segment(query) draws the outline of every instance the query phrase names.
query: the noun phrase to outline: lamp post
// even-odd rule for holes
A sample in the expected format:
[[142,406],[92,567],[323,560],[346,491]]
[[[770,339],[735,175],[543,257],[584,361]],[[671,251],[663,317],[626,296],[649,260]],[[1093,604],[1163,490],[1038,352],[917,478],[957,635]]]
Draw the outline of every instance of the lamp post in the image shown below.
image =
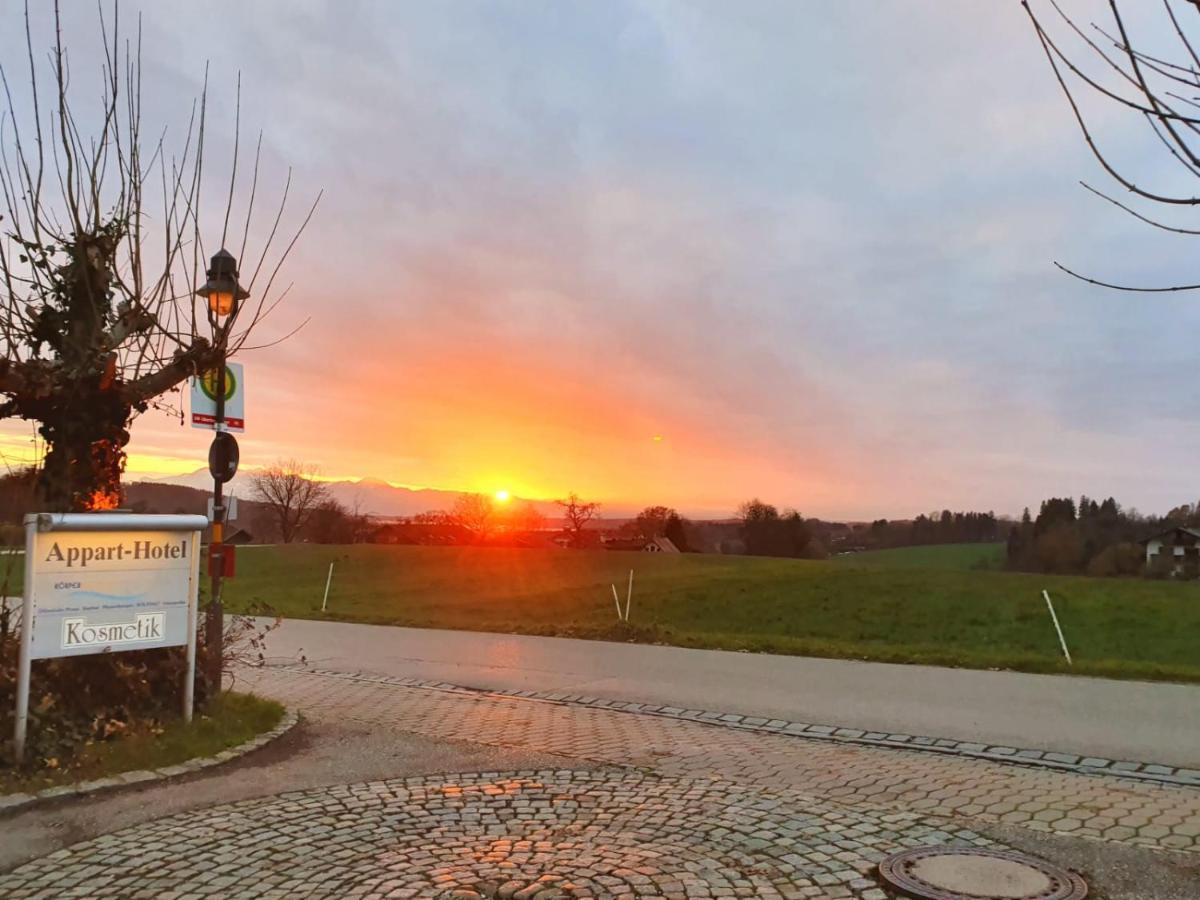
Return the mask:
[[228,465],[222,465],[231,451],[236,454],[236,441],[225,431],[226,371],[227,338],[241,301],[250,295],[238,283],[237,259],[223,248],[211,258],[206,282],[195,294],[207,300],[217,353],[214,382],[216,411],[214,428],[217,433],[210,451],[210,470],[214,475],[213,511],[211,527],[209,564],[211,581],[211,594],[205,617],[206,677],[210,691],[220,691],[222,673],[223,612],[221,594],[224,569],[224,535],[225,513],[223,485],[232,475]]

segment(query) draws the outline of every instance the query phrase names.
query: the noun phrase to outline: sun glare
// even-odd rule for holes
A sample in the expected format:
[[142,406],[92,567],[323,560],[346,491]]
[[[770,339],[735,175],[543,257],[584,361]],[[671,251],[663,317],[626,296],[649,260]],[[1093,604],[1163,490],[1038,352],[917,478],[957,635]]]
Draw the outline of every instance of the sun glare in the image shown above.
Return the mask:
[[510,492],[507,490],[497,490],[494,495],[497,502],[504,503],[509,501],[510,497]]

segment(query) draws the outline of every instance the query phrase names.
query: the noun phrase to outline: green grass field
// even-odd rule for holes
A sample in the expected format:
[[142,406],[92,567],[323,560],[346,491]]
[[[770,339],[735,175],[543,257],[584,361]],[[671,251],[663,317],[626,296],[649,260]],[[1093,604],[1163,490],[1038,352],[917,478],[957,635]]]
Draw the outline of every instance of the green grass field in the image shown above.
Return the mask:
[[[238,575],[226,588],[228,608],[245,610],[259,602],[286,616],[429,627],[658,642],[683,646],[987,668],[1083,673],[1116,677],[1200,681],[1200,587],[1190,583],[1032,575],[941,566],[928,568],[720,556],[469,548],[304,545],[239,550]],[[1040,590],[1051,591],[1076,663],[1070,670],[1063,661]],[[610,585],[616,583],[623,599],[630,567],[636,571],[630,627],[618,625]],[[329,562],[336,563],[327,614],[319,610]]]
[[833,557],[834,561],[842,565],[881,568],[960,570],[1002,569],[1004,563],[1005,544],[998,542],[933,545],[906,547],[846,554]]

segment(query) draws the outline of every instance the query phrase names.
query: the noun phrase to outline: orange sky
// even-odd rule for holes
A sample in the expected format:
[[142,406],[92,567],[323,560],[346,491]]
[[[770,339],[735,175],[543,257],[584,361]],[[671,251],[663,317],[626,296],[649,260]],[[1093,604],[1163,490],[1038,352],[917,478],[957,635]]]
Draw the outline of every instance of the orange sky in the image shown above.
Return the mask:
[[[479,346],[427,347],[402,359],[382,354],[352,363],[338,361],[319,372],[302,372],[279,387],[268,382],[256,391],[253,356],[246,364],[250,395],[243,449],[247,462],[263,462],[286,448],[321,465],[330,476],[373,476],[398,484],[490,492],[505,489],[525,498],[553,498],[571,491],[612,504],[665,503],[722,514],[732,510],[730,476],[754,459],[754,468],[738,481],[768,490],[784,482],[805,496],[824,495],[816,459],[807,473],[779,465],[749,416],[742,421],[716,421],[686,392],[646,371],[614,371],[602,364],[563,366],[531,349],[482,341]],[[207,436],[147,421],[134,430],[138,440],[161,445],[163,453],[185,444],[202,450]],[[156,463],[134,458],[130,470]],[[278,370],[266,369],[267,377],[279,378]],[[306,400],[295,401],[297,387]]]
[[[244,467],[265,463],[280,455],[293,455],[321,466],[326,477],[376,477],[397,484],[488,492],[504,489],[525,498],[555,498],[571,491],[612,504],[666,503],[715,514],[731,513],[728,476],[754,457],[756,466],[744,481],[767,488],[786,482],[807,496],[825,496],[819,471],[793,472],[775,464],[768,448],[753,436],[751,420],[721,428],[698,409],[689,409],[689,398],[639,374],[556,368],[552,359],[508,358],[501,348],[459,353],[430,348],[426,354],[406,358],[401,368],[387,356],[296,371],[293,377],[268,366],[256,367],[254,354],[246,359],[247,431],[239,437]],[[203,466],[209,433],[180,425],[162,413],[149,412],[134,425],[128,468],[129,477],[185,474]],[[9,424],[2,447],[14,460],[29,451],[29,437]]]

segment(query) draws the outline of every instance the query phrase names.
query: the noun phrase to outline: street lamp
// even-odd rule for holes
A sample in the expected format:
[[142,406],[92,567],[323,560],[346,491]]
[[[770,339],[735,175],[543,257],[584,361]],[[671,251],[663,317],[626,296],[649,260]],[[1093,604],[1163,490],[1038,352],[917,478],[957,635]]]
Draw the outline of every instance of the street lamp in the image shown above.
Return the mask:
[[221,590],[225,567],[225,549],[223,541],[225,518],[223,486],[236,472],[238,455],[236,439],[224,429],[226,390],[226,345],[228,329],[241,301],[250,296],[238,282],[238,266],[236,258],[223,248],[211,258],[206,283],[195,292],[206,300],[215,323],[226,317],[231,318],[214,338],[217,357],[215,364],[215,434],[209,455],[209,467],[214,479],[213,509],[209,557],[211,596],[206,612],[205,629],[206,655],[206,677],[211,691],[220,691],[222,672],[222,658],[223,616]]
[[218,319],[231,315],[236,312],[239,302],[249,297],[249,293],[242,288],[238,282],[237,259],[223,248],[211,258],[206,283],[196,291],[197,295],[207,299],[210,311]]

